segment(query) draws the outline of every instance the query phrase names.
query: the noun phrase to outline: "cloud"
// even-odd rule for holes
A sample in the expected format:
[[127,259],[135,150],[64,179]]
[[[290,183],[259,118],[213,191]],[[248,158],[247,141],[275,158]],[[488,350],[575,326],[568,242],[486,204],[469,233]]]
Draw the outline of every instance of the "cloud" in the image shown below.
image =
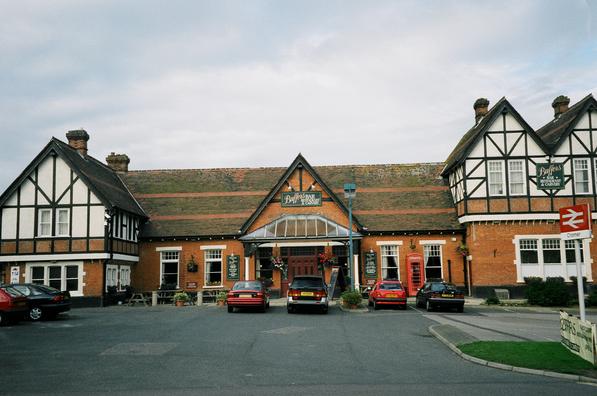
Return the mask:
[[[5,185],[24,168],[22,157],[32,158],[52,135],[62,138],[68,129],[84,127],[91,133],[90,152],[102,160],[111,151],[128,153],[134,169],[258,166],[287,166],[299,151],[313,164],[432,162],[443,161],[473,120],[472,102],[482,95],[494,102],[506,95],[533,127],[539,127],[551,118],[550,100],[563,92],[576,101],[597,87],[594,33],[591,29],[596,9],[583,2],[504,2],[382,2],[346,2],[255,2],[241,10],[236,2],[173,3],[166,9],[162,3],[125,3],[94,3],[88,6],[35,7],[31,14],[13,6],[8,10],[12,17],[0,17],[2,35],[14,27],[22,36],[22,42],[11,37],[0,43],[0,82],[9,88],[0,97],[0,132],[10,148],[1,159],[0,185]],[[26,132],[29,139],[18,139]]]

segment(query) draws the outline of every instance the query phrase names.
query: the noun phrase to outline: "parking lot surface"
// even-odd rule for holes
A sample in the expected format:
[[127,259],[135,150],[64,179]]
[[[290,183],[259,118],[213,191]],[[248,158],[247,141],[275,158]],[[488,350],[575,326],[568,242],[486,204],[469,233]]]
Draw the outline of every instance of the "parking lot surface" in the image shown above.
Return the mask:
[[0,329],[1,359],[0,381],[2,394],[47,394],[58,395],[81,394],[143,395],[160,394],[182,395],[193,394],[297,394],[396,394],[400,393],[456,395],[467,393],[495,395],[512,394],[564,394],[597,392],[597,388],[562,380],[502,371],[476,365],[461,359],[428,333],[428,327],[440,320],[479,321],[491,316],[492,312],[468,308],[464,314],[441,312],[428,314],[409,307],[407,311],[383,310],[358,314],[346,313],[333,306],[327,316],[310,311],[289,315],[284,307],[274,305],[266,314],[247,311],[230,314],[224,309],[210,306],[198,307],[132,307],[116,306],[107,308],[74,309],[57,320],[37,323],[26,322]]

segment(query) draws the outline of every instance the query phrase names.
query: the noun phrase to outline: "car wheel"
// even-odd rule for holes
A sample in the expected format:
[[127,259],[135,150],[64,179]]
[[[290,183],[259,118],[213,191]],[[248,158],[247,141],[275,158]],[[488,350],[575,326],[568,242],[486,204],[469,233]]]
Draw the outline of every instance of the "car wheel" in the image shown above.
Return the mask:
[[233,313],[234,309],[235,308],[229,305],[227,307],[228,313]]
[[263,313],[265,313],[267,308],[267,306],[268,305],[264,304],[260,307],[260,312]]
[[32,307],[29,311],[29,318],[33,321],[39,321],[42,317],[44,313],[40,307]]
[[427,300],[426,305],[426,310],[429,312],[433,311],[433,308],[429,300]]
[[287,307],[287,312],[290,314],[294,313],[295,311],[294,307],[288,306]]
[[266,306],[266,308],[269,308],[270,307],[270,303],[271,302],[267,301]]
[[4,313],[0,312],[0,326],[2,326],[6,324],[6,317]]
[[372,307],[371,306],[373,305],[371,300],[368,300],[368,306]]
[[373,301],[373,308],[374,310],[378,310],[379,308],[379,307],[376,301],[374,299]]
[[324,306],[321,311],[322,314],[327,314],[328,312],[328,307],[326,306]]
[[405,305],[401,305],[400,308],[403,310],[407,310],[407,304],[403,304]]
[[464,305],[459,305],[457,308],[457,312],[460,313],[464,312],[463,311]]
[[415,301],[416,301],[416,306],[417,308],[421,308],[422,306],[422,305],[418,297],[417,297]]

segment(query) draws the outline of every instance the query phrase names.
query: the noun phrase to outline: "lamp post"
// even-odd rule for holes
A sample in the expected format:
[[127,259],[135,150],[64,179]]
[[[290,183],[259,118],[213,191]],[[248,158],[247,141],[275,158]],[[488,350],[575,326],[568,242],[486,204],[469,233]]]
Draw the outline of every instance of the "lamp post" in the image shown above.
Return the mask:
[[352,228],[352,200],[356,195],[356,183],[345,183],[344,186],[344,194],[345,198],[348,198],[349,208],[349,255],[348,262],[350,281],[350,288],[354,290],[354,279],[353,258],[353,251]]

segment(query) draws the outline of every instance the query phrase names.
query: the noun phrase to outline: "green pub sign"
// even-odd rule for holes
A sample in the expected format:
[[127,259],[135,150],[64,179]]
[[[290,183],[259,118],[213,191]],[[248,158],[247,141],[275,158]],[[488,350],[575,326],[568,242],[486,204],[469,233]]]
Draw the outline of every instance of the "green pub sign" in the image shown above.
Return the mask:
[[238,255],[231,255],[227,256],[227,264],[226,275],[228,280],[240,280],[240,256]]
[[544,164],[536,163],[536,170],[537,188],[543,190],[557,190],[564,189],[564,177],[563,164],[557,163],[542,163]]
[[373,279],[377,278],[377,266],[376,253],[374,252],[366,252],[364,258],[364,274],[366,278],[373,278]]
[[283,192],[281,198],[281,207],[303,207],[318,206],[322,206],[322,192],[304,192],[298,191],[296,192]]

